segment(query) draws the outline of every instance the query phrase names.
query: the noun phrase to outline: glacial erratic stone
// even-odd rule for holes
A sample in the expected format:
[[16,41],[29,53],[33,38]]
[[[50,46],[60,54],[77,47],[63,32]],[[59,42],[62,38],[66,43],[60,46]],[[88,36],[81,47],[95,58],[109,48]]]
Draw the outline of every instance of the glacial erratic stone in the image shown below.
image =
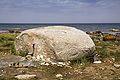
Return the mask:
[[91,38],[84,32],[75,28],[66,26],[49,26],[47,27],[43,27],[31,29],[23,31],[20,35],[16,37],[15,42],[15,47],[17,54],[21,54],[21,50],[23,52],[27,52],[33,56],[38,60],[44,61],[46,62],[63,61],[76,60],[80,58],[81,57],[90,55],[94,52],[95,48],[95,46]]

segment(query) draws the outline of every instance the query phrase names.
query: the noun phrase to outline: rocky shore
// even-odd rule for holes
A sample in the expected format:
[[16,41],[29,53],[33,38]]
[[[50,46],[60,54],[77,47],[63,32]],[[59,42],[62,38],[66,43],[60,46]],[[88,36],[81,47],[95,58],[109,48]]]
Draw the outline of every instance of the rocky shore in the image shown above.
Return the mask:
[[[37,61],[32,60],[30,56],[25,57],[27,54],[24,53],[18,56],[19,55],[15,54],[14,44],[14,40],[17,35],[19,35],[19,33],[11,32],[4,33],[0,33],[0,80],[16,80],[21,79],[15,76],[18,76],[23,77],[22,80],[24,79],[33,80],[119,80],[120,78],[120,33],[113,34],[107,33],[103,33],[100,31],[96,31],[94,32],[86,32],[92,39],[94,42],[96,46],[96,50],[94,56],[98,56],[96,57],[85,57],[78,60],[65,63],[61,62],[62,63],[49,63]],[[96,61],[100,61],[100,63],[93,63]]]

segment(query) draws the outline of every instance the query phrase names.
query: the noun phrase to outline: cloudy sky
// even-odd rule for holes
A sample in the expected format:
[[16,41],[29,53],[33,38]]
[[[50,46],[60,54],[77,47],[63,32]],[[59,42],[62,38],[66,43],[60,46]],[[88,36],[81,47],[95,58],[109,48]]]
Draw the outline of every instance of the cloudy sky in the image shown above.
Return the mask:
[[8,22],[15,23],[13,22],[19,23],[23,23],[21,22],[28,23],[104,23],[120,23],[120,0],[0,0],[0,23]]

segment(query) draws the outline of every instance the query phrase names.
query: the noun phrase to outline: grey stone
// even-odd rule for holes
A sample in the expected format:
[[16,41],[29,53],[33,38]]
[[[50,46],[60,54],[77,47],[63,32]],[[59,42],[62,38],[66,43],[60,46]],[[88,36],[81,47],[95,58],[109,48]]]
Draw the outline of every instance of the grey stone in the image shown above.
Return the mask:
[[99,57],[95,55],[94,58],[94,62],[92,63],[102,63]]
[[75,28],[66,26],[49,26],[47,27],[43,27],[32,29],[27,30],[22,32],[17,38],[16,36],[15,42],[15,46],[17,54],[20,54],[21,49],[24,52],[32,53],[32,57],[33,56],[37,59],[35,60],[48,62],[63,61],[76,60],[80,58],[81,57],[90,55],[94,52],[95,48],[95,46],[91,38],[84,32]]
[[25,74],[23,75],[19,75],[15,76],[15,78],[20,79],[27,79],[36,77],[36,75],[33,75]]
[[0,58],[0,68],[7,67],[11,66],[11,64],[16,65],[13,63],[17,63],[19,61],[23,61],[25,59],[23,57],[17,56],[8,56]]
[[0,58],[0,68],[11,67],[35,67],[40,66],[40,64],[41,62],[31,60],[33,59],[29,60],[25,59],[25,57],[15,56],[6,56],[8,57],[4,57]]
[[57,74],[56,76],[57,78],[62,77],[64,76],[61,74]]
[[114,64],[114,67],[119,68],[120,68],[120,64]]

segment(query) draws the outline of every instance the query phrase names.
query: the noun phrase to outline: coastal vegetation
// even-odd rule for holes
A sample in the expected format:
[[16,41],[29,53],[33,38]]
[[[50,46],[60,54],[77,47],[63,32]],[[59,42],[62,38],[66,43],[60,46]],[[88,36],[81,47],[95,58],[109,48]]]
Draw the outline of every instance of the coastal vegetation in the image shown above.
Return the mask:
[[[15,55],[16,51],[15,53],[14,42],[14,41],[16,37],[18,34],[16,33],[0,33],[0,53],[3,53],[4,55],[4,53],[8,54],[12,54]],[[0,54],[0,55],[1,55],[2,54]]]
[[[81,77],[81,80],[85,80],[88,79],[92,80],[93,78],[97,79],[110,80],[118,80],[120,78],[119,75],[120,74],[119,67],[114,66],[115,64],[119,64],[120,62],[120,41],[114,40],[103,41],[101,38],[102,37],[95,37],[94,35],[90,35],[94,42],[96,46],[95,54],[93,55],[97,55],[99,59],[100,59],[102,63],[98,64],[94,64],[93,61],[93,56],[89,57],[85,57],[78,59],[80,60],[72,61],[70,64],[71,68],[54,66],[50,66],[32,67],[28,69],[29,68],[8,68],[4,70],[4,69],[0,69],[0,73],[3,70],[3,71],[7,70],[5,71],[11,72],[11,74],[7,74],[7,72],[4,77],[0,77],[0,80],[18,80],[14,78],[15,75],[20,74],[27,74],[32,73],[37,74],[37,77],[32,80],[36,80],[40,78],[39,77],[43,78],[48,77],[48,79],[52,79],[56,80],[56,79],[60,80],[60,78],[56,78],[55,75],[58,74],[62,74],[63,76],[63,80],[68,80],[68,79],[72,80],[79,79],[77,78]],[[18,37],[19,33],[0,33],[0,57],[12,55],[16,55],[16,52],[14,46],[14,41],[17,35]],[[26,53],[21,51],[21,55],[19,56],[25,56],[28,54]],[[42,74],[44,74],[43,76],[39,76]],[[12,72],[15,71],[16,71],[16,73]],[[74,77],[75,76],[77,77]]]

